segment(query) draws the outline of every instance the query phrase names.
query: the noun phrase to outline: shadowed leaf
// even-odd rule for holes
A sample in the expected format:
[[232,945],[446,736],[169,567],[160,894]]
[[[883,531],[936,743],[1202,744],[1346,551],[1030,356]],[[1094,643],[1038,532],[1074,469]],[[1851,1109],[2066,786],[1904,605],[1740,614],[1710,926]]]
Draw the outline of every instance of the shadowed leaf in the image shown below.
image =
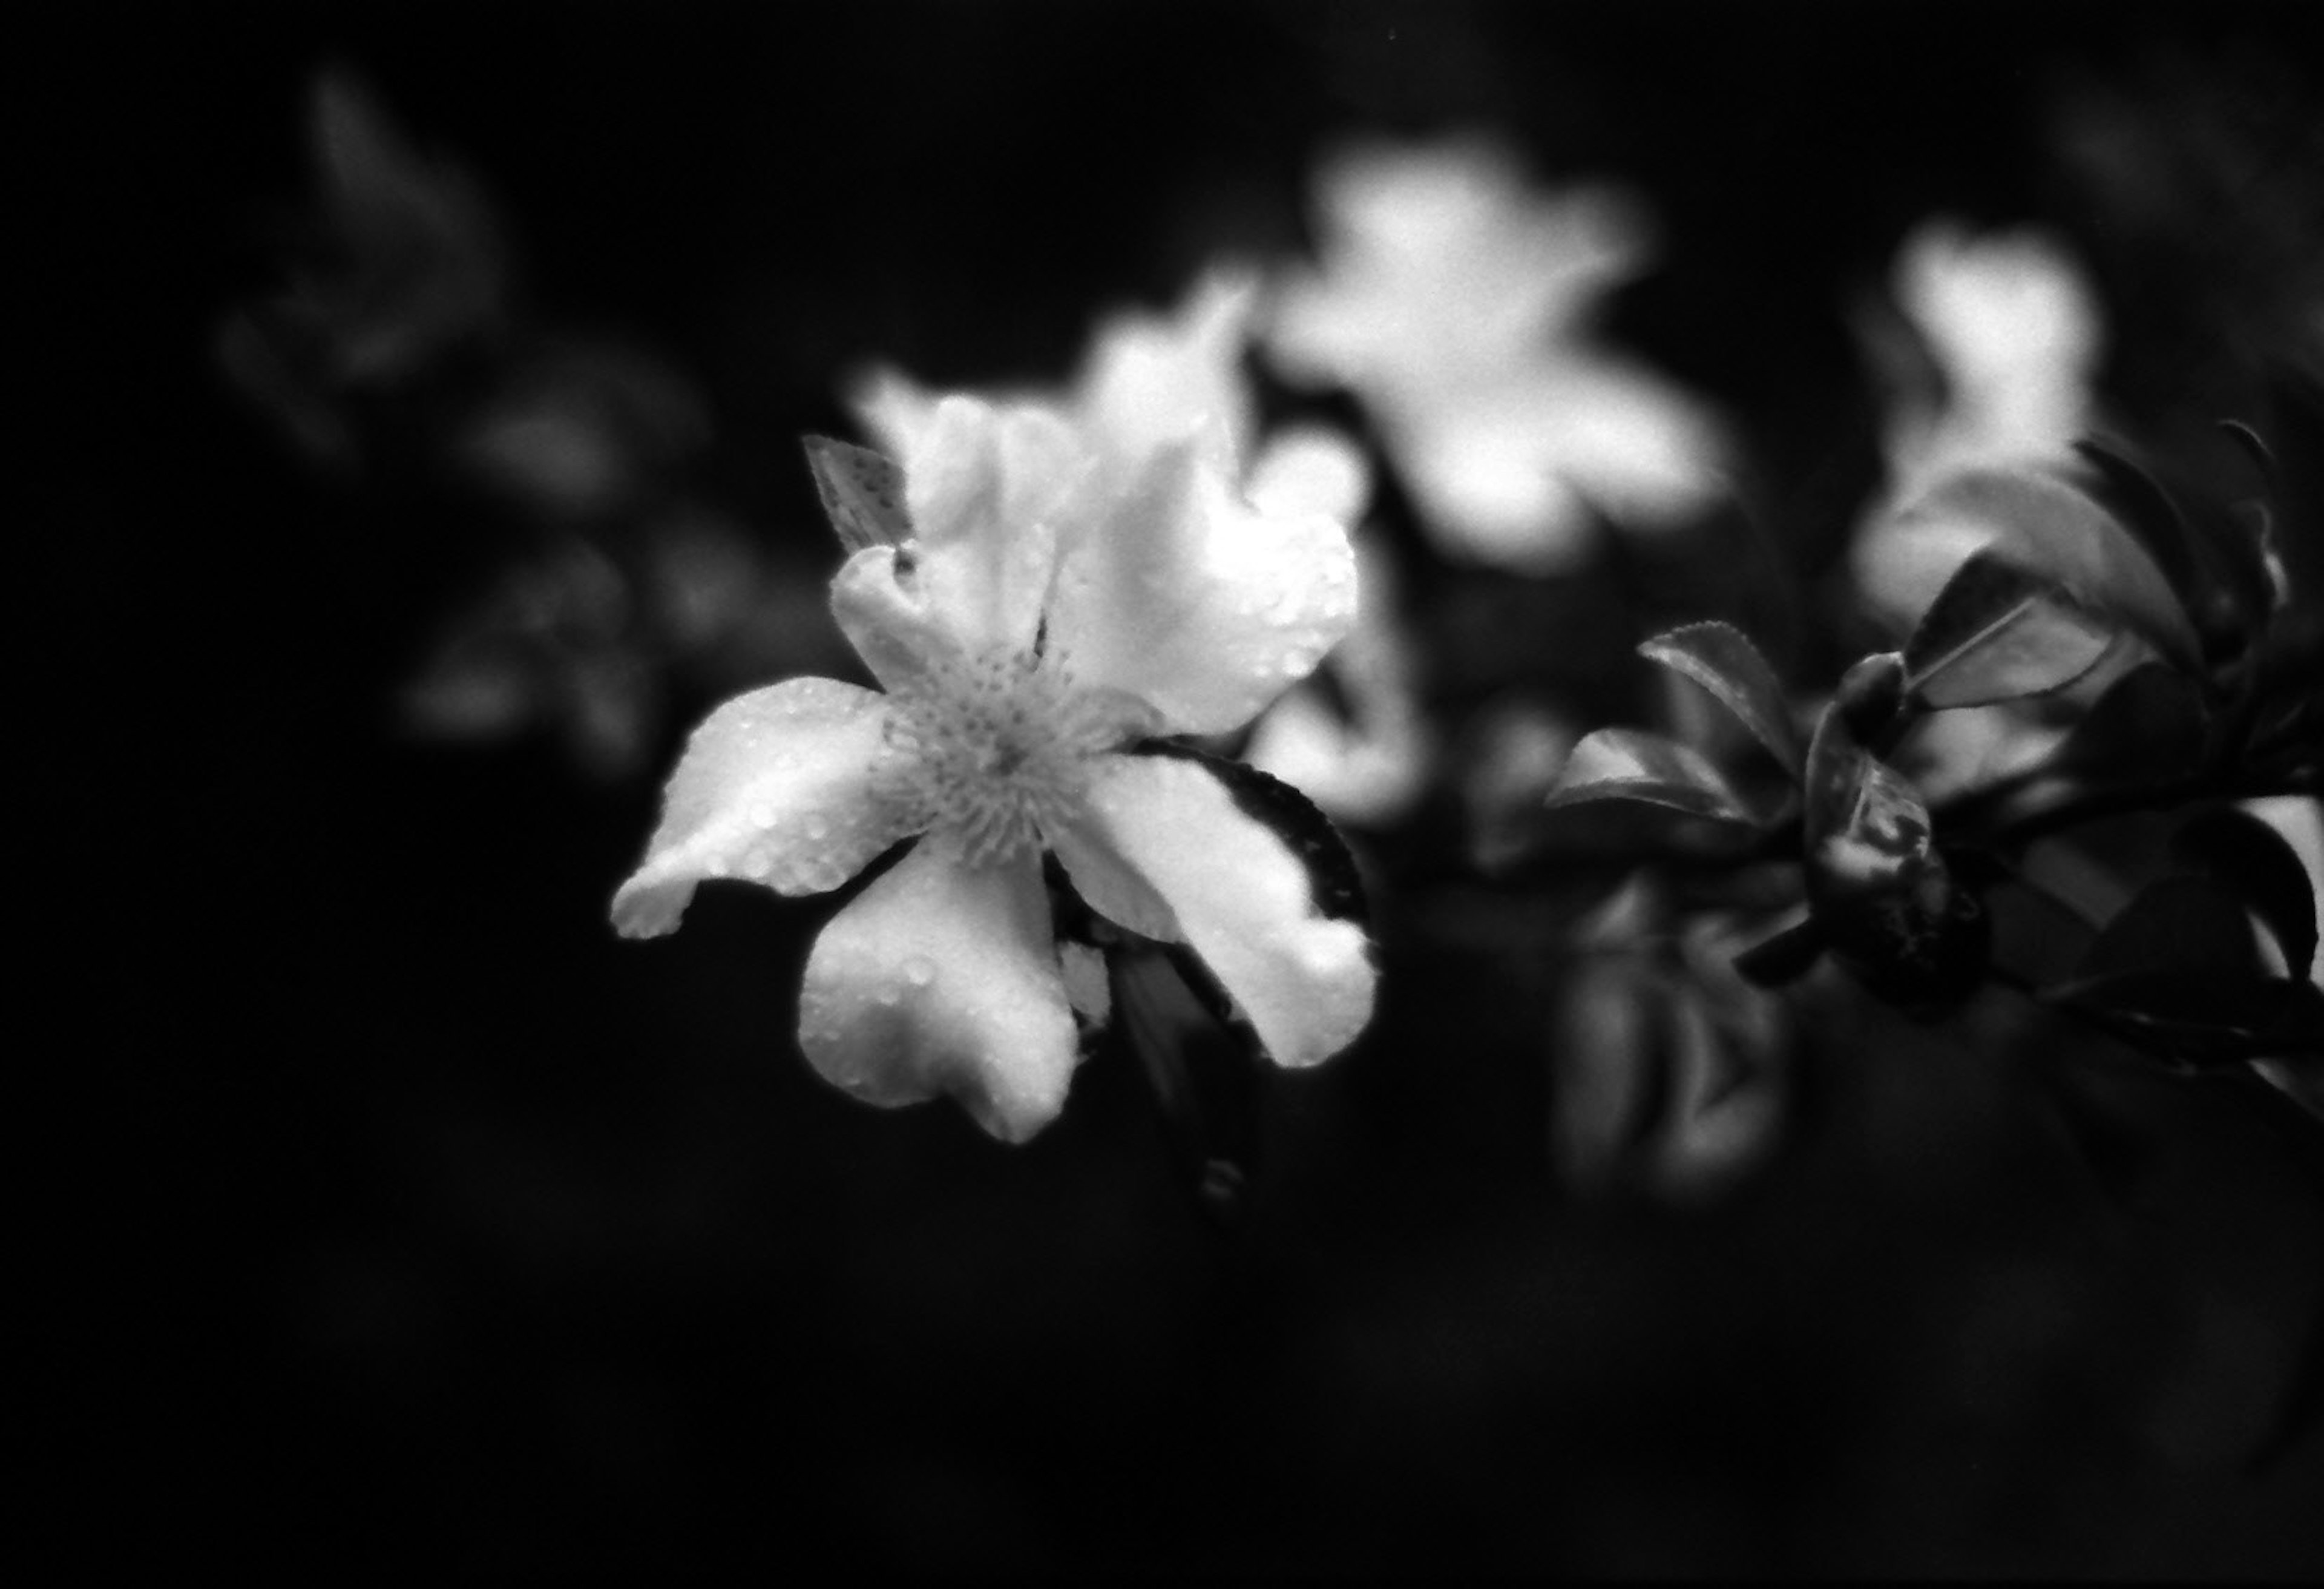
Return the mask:
[[1627,800],[1659,806],[1694,816],[1748,826],[1756,825],[1756,819],[1714,766],[1692,748],[1647,731],[1624,728],[1596,729],[1577,744],[1545,804],[1553,810],[1599,800]]
[[2088,779],[2163,779],[2191,771],[2202,755],[2208,730],[2208,714],[2197,684],[2163,662],[2150,661],[2132,669],[2109,687],[2076,725],[2052,763],[2057,771]]
[[2225,808],[2200,815],[2178,829],[2171,843],[2175,856],[2230,887],[2239,900],[2264,922],[2285,960],[2287,974],[2297,980],[2309,976],[2318,942],[2316,902],[2306,870],[2297,852],[2281,833],[2246,810]]
[[1676,629],[1646,641],[1637,648],[1641,654],[1674,670],[1699,684],[1729,708],[1796,782],[1803,774],[1804,749],[1790,715],[1782,684],[1763,657],[1741,632],[1722,622],[1705,622]]
[[2200,647],[2196,634],[2167,577],[2136,539],[2086,493],[2051,474],[2031,469],[1987,468],[1964,471],[1945,480],[1904,512],[1904,519],[1979,531],[2015,565],[2061,587],[2084,607],[2117,616],[2173,661],[2190,670],[2200,667]]
[[1969,707],[2025,697],[2061,688],[2085,674],[2112,648],[2117,633],[2114,626],[2080,605],[2068,591],[1987,547],[1970,557],[1955,572],[1915,629],[1904,650],[1906,688],[1930,707]]

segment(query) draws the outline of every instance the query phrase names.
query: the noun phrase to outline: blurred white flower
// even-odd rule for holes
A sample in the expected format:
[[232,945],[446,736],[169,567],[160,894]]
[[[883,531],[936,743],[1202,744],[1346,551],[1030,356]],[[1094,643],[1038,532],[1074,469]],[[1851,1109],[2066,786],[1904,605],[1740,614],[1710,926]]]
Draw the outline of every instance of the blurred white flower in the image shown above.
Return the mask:
[[1322,912],[1303,860],[1201,763],[1129,750],[1141,737],[1235,728],[1316,662],[1352,622],[1356,579],[1344,527],[1328,515],[1266,513],[1243,503],[1198,436],[1100,452],[1088,427],[1037,406],[1004,408],[959,395],[923,403],[894,387],[874,404],[903,467],[905,522],[892,540],[858,549],[834,579],[834,613],[885,693],[825,679],[796,679],[730,700],[696,730],[676,772],[645,862],[613,899],[614,925],[633,938],[671,931],[701,880],[733,875],[796,895],[835,889],[901,839],[918,841],[826,925],[809,956],[800,1002],[800,1046],[823,1076],[862,1098],[887,1105],[951,1093],[995,1136],[1021,1141],[1056,1114],[1078,1056],[1074,988],[1054,933],[1041,855],[1049,852],[1095,912],[1135,934],[1189,944],[1240,1007],[1270,1057],[1287,1066],[1315,1064],[1351,1042],[1370,1018],[1375,978],[1360,928]]
[[1293,380],[1350,388],[1368,407],[1422,517],[1449,551],[1536,574],[1567,569],[1586,555],[1595,513],[1642,529],[1694,518],[1719,494],[1725,446],[1711,417],[1670,383],[1598,341],[1591,324],[1602,298],[1648,263],[1646,223],[1631,200],[1609,188],[1532,191],[1508,153],[1483,142],[1351,148],[1326,164],[1318,178],[1321,268],[1287,279],[1263,337],[1274,359]]
[[1968,467],[2062,461],[2092,420],[2091,383],[2104,342],[2096,294],[2063,244],[2036,228],[1974,236],[1955,221],[1940,218],[1924,223],[1902,245],[1891,290],[1926,359],[1893,358],[1888,376],[1893,393],[1884,435],[1888,479],[1883,496],[1857,539],[1851,559],[1857,587],[1875,608],[1901,624],[1917,618],[1961,562],[1991,537],[1973,524],[1911,511],[1933,484]]

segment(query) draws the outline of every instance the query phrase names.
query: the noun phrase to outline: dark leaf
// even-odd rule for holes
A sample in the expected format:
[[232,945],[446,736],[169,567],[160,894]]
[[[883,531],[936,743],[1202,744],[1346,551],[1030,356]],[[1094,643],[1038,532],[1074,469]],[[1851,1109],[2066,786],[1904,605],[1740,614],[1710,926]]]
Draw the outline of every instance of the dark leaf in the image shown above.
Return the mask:
[[2048,992],[2051,1002],[2094,1012],[2173,1055],[2197,1064],[2221,1066],[2282,1051],[2311,1051],[2318,1040],[2313,984],[2263,975],[2236,978],[2196,972],[2150,971],[2116,973],[2080,979]]
[[2124,673],[2087,712],[2058,752],[2052,764],[2056,771],[2089,780],[2162,781],[2193,771],[2202,756],[2209,728],[2209,715],[2198,686],[2190,679],[2163,662],[2149,661]]
[[824,506],[834,530],[850,554],[880,545],[899,546],[912,537],[900,467],[878,451],[827,437],[808,435],[802,441]]
[[1692,748],[1646,730],[1607,728],[1592,731],[1575,747],[1545,804],[1553,809],[1608,799],[1642,802],[1723,822],[1753,826],[1757,820],[1714,766]]
[[2150,884],[2107,924],[2075,973],[2078,983],[2115,976],[2166,975],[2218,978],[2222,983],[2258,981],[2267,975],[2242,898],[2228,885],[2205,875],[2172,875]]
[[1224,1232],[1240,1226],[1246,1211],[1250,1183],[1262,1148],[1261,1083],[1265,1072],[1250,1026],[1228,1019],[1224,997],[1196,958],[1181,947],[1139,943],[1116,946],[1106,954],[1117,1039],[1130,1047],[1149,1086],[1183,1185],[1204,1218]]
[[2207,588],[2212,577],[2192,528],[2168,493],[2143,467],[2107,444],[2090,438],[2077,441],[2074,448],[2096,475],[2091,493],[2143,546],[2173,588],[2185,597]]
[[2082,606],[2061,587],[2019,566],[1993,547],[1976,552],[1958,568],[1918,624],[1905,647],[1906,688],[1930,707],[1968,707],[2020,698],[2060,688],[2088,672],[2116,643],[2116,627]]
[[2265,925],[2284,958],[2288,975],[2296,979],[2308,977],[2318,943],[2317,903],[2301,858],[2280,832],[2247,811],[2229,806],[2200,814],[2178,829],[2171,842],[2175,857],[2227,885],[2246,907]]
[[1683,626],[1646,641],[1638,647],[1640,653],[1692,679],[1726,706],[1796,782],[1803,773],[1803,749],[1779,679],[1749,640],[1732,625],[1715,621]]
[[1983,534],[2014,563],[2061,587],[2086,608],[2117,616],[2182,668],[2192,670],[2201,665],[2198,638],[2167,577],[2139,542],[2089,495],[2053,475],[2030,468],[1984,468],[1953,475],[1904,512],[1904,519]]

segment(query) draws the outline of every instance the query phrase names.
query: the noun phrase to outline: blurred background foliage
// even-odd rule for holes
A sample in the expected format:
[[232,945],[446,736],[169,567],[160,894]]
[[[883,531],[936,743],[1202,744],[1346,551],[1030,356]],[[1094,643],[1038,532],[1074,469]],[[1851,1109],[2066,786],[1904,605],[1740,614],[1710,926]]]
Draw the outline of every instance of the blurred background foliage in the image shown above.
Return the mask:
[[[1134,1065],[1101,1055],[1055,1128],[1010,1151],[947,1108],[876,1114],[818,1083],[792,1051],[797,970],[824,909],[710,889],[684,937],[641,951],[604,926],[684,727],[722,695],[781,673],[848,667],[819,604],[833,552],[796,438],[850,431],[839,383],[874,356],[938,385],[1061,379],[1104,309],[1172,302],[1206,262],[1301,251],[1314,162],[1348,134],[1494,133],[1546,184],[1610,179],[1652,206],[1659,263],[1614,298],[1607,333],[1728,415],[1747,465],[1764,575],[1679,542],[1536,580],[1416,559],[1403,577],[1433,710],[1449,726],[1517,697],[1580,723],[1642,716],[1637,638],[1705,615],[1741,622],[1808,679],[1854,654],[1815,605],[1880,476],[1879,393],[1857,330],[1909,231],[1933,214],[2052,227],[2089,267],[2110,327],[2099,391],[2126,429],[2169,444],[2258,402],[2259,358],[2324,335],[2318,56],[2301,5],[955,4],[227,7],[171,19],[97,7],[50,53],[28,249],[58,275],[25,309],[39,353],[28,393],[67,445],[31,445],[32,850],[44,889],[39,1067],[62,1078],[32,1222],[60,1276],[34,1300],[63,1527],[85,1557],[573,1569],[1500,1566],[1575,1573],[2316,1573],[2324,1444],[2251,1465],[2318,1323],[2324,1208],[2294,1158],[2233,1101],[1983,1000],[1929,1028],[1826,990],[1803,995],[1775,1145],[1713,1196],[1560,1176],[1551,1059],[1570,928],[1607,894],[1603,872],[1515,887],[1472,873],[1458,793],[1356,843],[1373,875],[1387,981],[1374,1032],[1323,1071],[1266,1082],[1264,1154],[1243,1231],[1222,1239],[1190,1206]],[[313,137],[319,73],[376,116],[416,253],[350,274]],[[1391,484],[1379,515],[1392,541],[1415,542]]]

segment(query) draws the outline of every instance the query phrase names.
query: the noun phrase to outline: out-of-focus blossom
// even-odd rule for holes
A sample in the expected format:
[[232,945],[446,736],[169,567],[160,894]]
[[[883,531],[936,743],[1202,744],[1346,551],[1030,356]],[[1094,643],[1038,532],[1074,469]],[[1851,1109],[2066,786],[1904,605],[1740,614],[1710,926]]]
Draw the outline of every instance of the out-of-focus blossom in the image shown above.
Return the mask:
[[1475,714],[1464,731],[1459,784],[1471,857],[1480,871],[1490,873],[1509,864],[1527,851],[1538,825],[1542,806],[1569,759],[1577,739],[1573,728],[1565,718],[1538,701],[1512,697],[1491,703]]
[[1891,291],[1924,357],[1896,356],[1884,437],[1888,479],[1883,496],[1854,546],[1852,567],[1858,588],[1877,609],[1900,624],[1917,618],[1961,562],[1989,538],[1972,525],[1912,511],[1931,485],[1967,467],[2061,461],[2092,420],[2091,383],[2102,349],[2101,319],[2094,291],[2061,242],[2034,228],[1975,236],[1956,222],[1941,219],[1925,224],[1908,237],[1899,253]]
[[409,386],[457,346],[497,335],[505,323],[508,264],[499,229],[479,189],[459,168],[417,153],[367,92],[346,77],[327,73],[315,85],[310,122],[318,189],[301,259],[286,290],[231,315],[220,332],[220,356],[229,376],[313,456],[345,463],[357,451],[356,424],[348,402]]
[[[1081,366],[1062,389],[985,392],[990,402],[1040,404],[1058,412],[1079,431],[1097,469],[1118,480],[1143,467],[1158,448],[1189,442],[1204,462],[1253,500],[1264,497],[1283,511],[1311,511],[1347,522],[1357,516],[1370,494],[1370,469],[1352,442],[1322,428],[1305,427],[1260,444],[1256,436],[1253,403],[1240,365],[1251,344],[1260,291],[1259,277],[1246,270],[1224,267],[1204,274],[1171,314],[1129,311],[1105,319],[1095,328]],[[935,413],[938,398],[897,371],[881,367],[854,383],[853,404],[885,449],[906,457]]]
[[1710,505],[1720,490],[1724,444],[1711,419],[1672,383],[1600,341],[1591,323],[1606,294],[1646,267],[1649,244],[1645,219],[1628,198],[1604,187],[1551,193],[1529,189],[1511,156],[1484,142],[1355,147],[1328,162],[1318,176],[1321,269],[1287,280],[1263,337],[1275,361],[1296,381],[1347,387],[1365,402],[1424,520],[1451,551],[1530,573],[1564,570],[1584,557],[1597,513],[1641,529],[1690,519]]
[[792,895],[835,890],[899,841],[918,840],[827,924],[810,955],[800,1000],[800,1046],[821,1075],[881,1105],[952,1094],[995,1136],[1021,1141],[1056,1114],[1079,1054],[1074,987],[1056,938],[1041,856],[1049,853],[1098,916],[1142,937],[1188,943],[1240,1006],[1268,1055],[1286,1066],[1315,1064],[1351,1042],[1369,1019],[1375,979],[1361,929],[1323,910],[1303,859],[1198,762],[1131,748],[1151,734],[1214,733],[1239,725],[1314,664],[1353,620],[1356,576],[1343,525],[1325,515],[1270,515],[1244,503],[1199,438],[1179,437],[1136,457],[1093,449],[1087,427],[1049,411],[952,396],[926,404],[896,387],[873,409],[903,467],[902,518],[889,539],[856,550],[833,582],[834,614],[883,689],[798,678],[730,700],[696,730],[676,772],[644,863],[616,893],[612,917],[628,937],[671,931],[702,880],[738,876]]

